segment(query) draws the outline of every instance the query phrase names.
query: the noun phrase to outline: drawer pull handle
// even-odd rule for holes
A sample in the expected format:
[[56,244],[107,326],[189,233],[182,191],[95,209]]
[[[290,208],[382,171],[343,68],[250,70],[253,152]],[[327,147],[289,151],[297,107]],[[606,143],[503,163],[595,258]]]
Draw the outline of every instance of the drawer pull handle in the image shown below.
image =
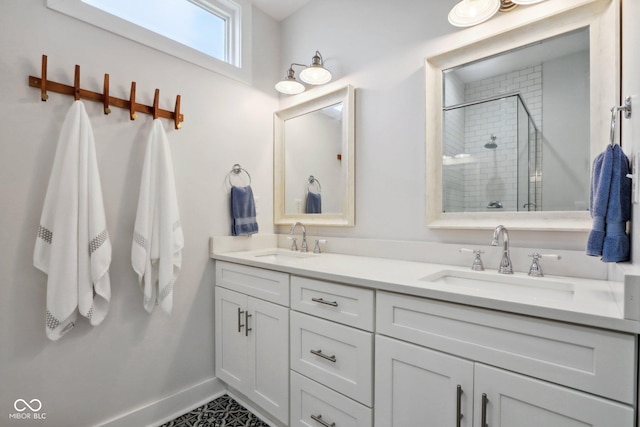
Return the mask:
[[325,355],[320,348],[320,350],[313,350],[313,349],[309,352],[315,355],[330,361],[334,363],[337,361],[335,355],[329,356]]
[[488,399],[486,393],[482,393],[482,404],[481,423],[481,427],[488,427],[488,425],[486,421],[487,419],[487,407]]
[[328,305],[334,307],[338,307],[338,302],[334,301],[326,301],[322,298],[311,298],[312,301],[315,302],[322,304]]
[[249,311],[247,309],[245,312],[245,327],[246,325],[245,332],[245,336],[247,336],[249,335],[249,331],[252,331],[252,328],[249,328],[249,318],[253,316],[247,312]]
[[463,415],[461,409],[461,400],[463,392],[461,385],[457,385],[457,389],[456,408],[456,427],[461,427],[461,421],[463,417]]
[[336,426],[335,422],[331,423],[329,423],[323,420],[321,414],[317,415],[312,415],[314,414],[310,415],[311,419],[321,424],[322,426],[327,427],[334,427]]
[[244,312],[239,306],[238,308],[238,333],[241,333],[242,328],[246,325],[244,325],[242,323],[242,315]]

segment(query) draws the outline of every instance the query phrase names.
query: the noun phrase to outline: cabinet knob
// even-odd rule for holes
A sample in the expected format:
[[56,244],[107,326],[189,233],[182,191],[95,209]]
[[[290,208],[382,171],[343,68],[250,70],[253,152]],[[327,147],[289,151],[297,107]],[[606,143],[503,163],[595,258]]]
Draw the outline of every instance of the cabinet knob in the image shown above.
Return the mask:
[[487,410],[488,398],[486,393],[482,393],[482,402],[481,423],[481,427],[488,427],[487,420]]
[[335,355],[329,356],[323,353],[321,349],[317,350],[310,349],[310,353],[335,363],[337,360]]
[[334,427],[336,426],[335,422],[331,423],[329,423],[323,420],[321,414],[315,415],[311,414],[310,417],[315,421],[321,424],[322,426],[327,427]]
[[456,396],[456,427],[461,427],[461,421],[463,417],[462,411],[461,408],[461,400],[463,392],[462,386],[461,385],[457,385]]
[[242,329],[245,325],[242,324],[242,314],[245,313],[239,306],[238,308],[238,314],[237,312],[238,318],[238,333],[241,333]]
[[336,301],[327,301],[322,298],[311,298],[311,301],[318,303],[335,307],[338,307],[338,302]]
[[247,309],[245,312],[245,336],[247,336],[249,335],[249,331],[252,331],[252,328],[249,328],[249,318],[253,316],[250,314],[249,313]]

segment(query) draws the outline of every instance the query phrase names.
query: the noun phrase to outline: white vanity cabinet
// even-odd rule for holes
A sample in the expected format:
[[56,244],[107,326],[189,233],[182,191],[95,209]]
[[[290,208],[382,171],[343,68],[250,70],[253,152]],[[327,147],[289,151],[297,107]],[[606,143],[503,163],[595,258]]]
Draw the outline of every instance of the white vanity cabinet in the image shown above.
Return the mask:
[[291,316],[291,426],[322,427],[372,427],[373,384],[373,330],[374,290],[360,288],[300,277],[291,276]]
[[633,335],[567,324],[386,292],[377,292],[376,344],[375,427],[411,427],[419,425],[474,427],[571,427],[576,426],[633,427],[634,419],[636,339]]
[[289,292],[289,274],[218,261],[216,267],[215,311],[216,376],[251,400],[284,424],[288,424],[289,406],[288,362],[289,322],[288,296]]

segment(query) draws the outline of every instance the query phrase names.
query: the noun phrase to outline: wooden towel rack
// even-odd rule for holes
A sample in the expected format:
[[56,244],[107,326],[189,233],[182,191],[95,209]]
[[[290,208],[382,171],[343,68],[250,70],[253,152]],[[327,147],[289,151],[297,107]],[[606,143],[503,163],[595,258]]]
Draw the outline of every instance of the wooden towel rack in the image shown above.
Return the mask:
[[138,112],[152,115],[154,119],[161,117],[173,120],[175,129],[180,129],[184,120],[184,115],[180,113],[180,106],[181,96],[177,94],[174,112],[158,108],[159,100],[159,89],[155,89],[153,105],[149,106],[142,104],[136,103],[136,82],[131,83],[130,96],[128,100],[114,97],[109,95],[109,74],[104,74],[104,84],[103,93],[95,92],[80,88],[80,66],[75,64],[74,82],[73,86],[67,85],[52,81],[47,80],[47,56],[42,54],[42,68],[41,77],[29,76],[28,84],[31,87],[41,88],[41,101],[47,101],[48,97],[48,91],[74,96],[74,100],[85,99],[103,103],[103,108],[104,114],[111,114],[111,106],[129,110],[130,120],[136,120]]

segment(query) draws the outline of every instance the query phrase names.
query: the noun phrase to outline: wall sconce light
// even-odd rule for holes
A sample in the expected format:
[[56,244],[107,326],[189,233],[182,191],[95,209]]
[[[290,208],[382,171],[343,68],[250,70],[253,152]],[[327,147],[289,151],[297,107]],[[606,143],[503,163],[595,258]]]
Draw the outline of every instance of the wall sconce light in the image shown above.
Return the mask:
[[316,51],[315,55],[313,56],[311,65],[307,66],[302,64],[294,63],[291,64],[287,74],[286,78],[278,82],[274,87],[280,92],[286,94],[298,94],[306,90],[305,86],[296,79],[293,67],[296,66],[304,67],[302,71],[299,74],[300,79],[307,84],[316,85],[325,84],[332,80],[332,75],[330,71],[324,67],[324,62],[322,56],[319,51]]
[[451,24],[458,27],[468,27],[476,25],[486,21],[499,12],[507,12],[513,10],[519,5],[529,5],[537,3],[545,0],[463,0],[456,4],[448,15],[448,19]]

